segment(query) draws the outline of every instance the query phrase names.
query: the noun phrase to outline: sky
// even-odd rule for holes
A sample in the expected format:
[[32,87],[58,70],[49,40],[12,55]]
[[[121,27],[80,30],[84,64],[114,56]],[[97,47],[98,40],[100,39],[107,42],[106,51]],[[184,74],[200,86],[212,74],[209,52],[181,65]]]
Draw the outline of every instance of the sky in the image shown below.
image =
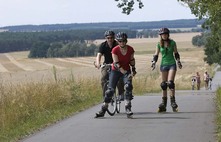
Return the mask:
[[0,0],[0,27],[6,26],[25,25],[30,24],[34,25],[51,24],[59,24],[82,23],[86,23],[109,22],[132,22],[155,21],[167,20],[186,19],[192,19],[196,18],[191,12],[189,8],[182,5],[176,0],[142,0],[145,6],[140,10],[136,2],[134,10],[130,15],[126,15],[121,13],[121,9],[117,7],[117,2],[114,0]]

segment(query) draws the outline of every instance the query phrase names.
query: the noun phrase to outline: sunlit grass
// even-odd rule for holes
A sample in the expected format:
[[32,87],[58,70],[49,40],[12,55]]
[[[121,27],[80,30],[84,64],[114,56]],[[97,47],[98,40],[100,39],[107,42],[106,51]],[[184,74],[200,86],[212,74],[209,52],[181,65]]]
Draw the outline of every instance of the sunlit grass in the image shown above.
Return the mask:
[[0,138],[1,142],[6,142],[14,140],[14,141],[18,138],[20,138],[48,125],[71,115],[77,112],[85,109],[91,106],[96,104],[101,101],[101,90],[99,85],[97,85],[98,80],[93,78],[85,80],[81,80],[75,81],[73,77],[70,79],[65,79],[49,82],[43,82],[23,84],[12,85],[4,86],[1,83],[0,94]]

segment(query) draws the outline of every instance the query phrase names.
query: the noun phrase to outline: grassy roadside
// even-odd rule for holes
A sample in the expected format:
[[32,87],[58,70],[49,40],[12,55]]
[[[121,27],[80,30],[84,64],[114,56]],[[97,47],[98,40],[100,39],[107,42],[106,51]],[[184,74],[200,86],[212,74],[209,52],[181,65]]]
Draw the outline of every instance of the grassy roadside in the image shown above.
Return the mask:
[[[0,86],[0,136],[1,142],[16,141],[41,129],[58,121],[71,116],[78,112],[86,109],[92,106],[101,102],[102,98],[100,83],[100,78],[87,78],[75,80],[73,76],[72,76],[67,79],[59,79],[56,74],[56,70],[54,70],[54,80],[46,82],[26,83],[13,85],[8,83],[8,85],[1,83]],[[160,82],[159,75],[160,71],[157,71],[152,73],[145,76],[139,77],[134,78],[133,85],[134,83],[134,94],[139,95],[144,94],[150,92],[157,92],[161,91],[159,86]],[[185,85],[189,86],[189,80],[185,80],[181,78],[182,79],[177,80],[177,89],[185,89],[185,86]],[[180,88],[180,86],[184,86],[184,87]]]
[[63,80],[59,80],[52,82],[24,84],[13,86],[8,85],[4,87],[2,83],[0,87],[1,94],[0,97],[0,141],[3,142],[15,141],[36,131],[58,121],[96,104],[101,100],[101,94],[100,85],[96,85],[99,80],[93,79],[75,81],[74,79]]
[[221,88],[219,88],[216,93],[216,122],[217,136],[217,141],[220,142],[221,140]]

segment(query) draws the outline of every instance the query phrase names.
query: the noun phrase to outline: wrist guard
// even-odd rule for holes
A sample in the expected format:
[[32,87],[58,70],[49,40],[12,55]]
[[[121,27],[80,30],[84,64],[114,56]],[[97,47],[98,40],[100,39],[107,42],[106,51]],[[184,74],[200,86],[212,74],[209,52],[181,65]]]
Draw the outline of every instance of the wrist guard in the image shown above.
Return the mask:
[[115,69],[119,71],[121,67],[120,68],[119,62],[114,62],[113,64]]
[[180,60],[180,56],[178,52],[176,52],[175,54],[175,58],[178,62]]
[[153,55],[153,60],[151,61],[156,63],[158,60],[158,55]]

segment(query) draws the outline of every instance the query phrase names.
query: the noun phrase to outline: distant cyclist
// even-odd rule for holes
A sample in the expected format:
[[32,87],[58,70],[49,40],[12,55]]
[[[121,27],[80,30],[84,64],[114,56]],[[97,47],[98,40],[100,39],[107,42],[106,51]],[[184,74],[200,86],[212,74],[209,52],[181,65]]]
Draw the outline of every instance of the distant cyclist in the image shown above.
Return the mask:
[[[99,50],[97,54],[95,66],[99,69],[101,66],[101,64],[111,64],[113,61],[111,52],[114,46],[118,45],[118,43],[115,39],[115,33],[113,31],[109,30],[104,33],[104,34],[106,41],[102,42],[99,48]],[[101,75],[102,73],[101,80],[101,84],[103,90],[104,86],[104,85],[109,78],[108,67],[109,66],[105,66],[105,67],[101,69]],[[117,86],[119,93],[121,101],[122,100],[124,100],[124,87],[123,80],[121,79],[118,84]],[[104,61],[105,62],[101,63],[101,59],[103,55],[104,57]]]
[[159,106],[159,112],[164,112],[166,111],[167,101],[167,88],[171,89],[170,90],[170,94],[171,106],[173,109],[173,111],[176,111],[178,106],[176,103],[175,98],[175,84],[174,82],[177,69],[176,61],[180,70],[182,67],[182,65],[180,61],[180,56],[177,50],[176,42],[173,40],[169,38],[170,32],[168,28],[161,28],[159,31],[160,38],[160,42],[157,44],[155,53],[153,57],[152,64],[152,69],[155,69],[155,65],[158,60],[159,53],[163,54],[162,55],[162,58],[160,68],[162,79],[162,81],[160,85],[163,91],[162,103]]
[[134,54],[134,50],[132,46],[127,45],[127,34],[123,32],[119,32],[116,36],[116,38],[119,44],[112,50],[112,54],[113,60],[112,68],[109,81],[109,87],[105,94],[104,104],[102,105],[101,109],[97,114],[96,112],[96,117],[102,117],[104,116],[109,104],[111,100],[113,95],[116,88],[117,83],[122,77],[124,82],[125,88],[125,97],[126,95],[125,109],[128,117],[134,114],[133,113],[131,110],[132,104],[131,106],[131,101],[133,98],[132,92],[133,88],[132,81],[132,77],[130,77],[132,71],[132,75],[135,75],[136,73],[135,62]]

